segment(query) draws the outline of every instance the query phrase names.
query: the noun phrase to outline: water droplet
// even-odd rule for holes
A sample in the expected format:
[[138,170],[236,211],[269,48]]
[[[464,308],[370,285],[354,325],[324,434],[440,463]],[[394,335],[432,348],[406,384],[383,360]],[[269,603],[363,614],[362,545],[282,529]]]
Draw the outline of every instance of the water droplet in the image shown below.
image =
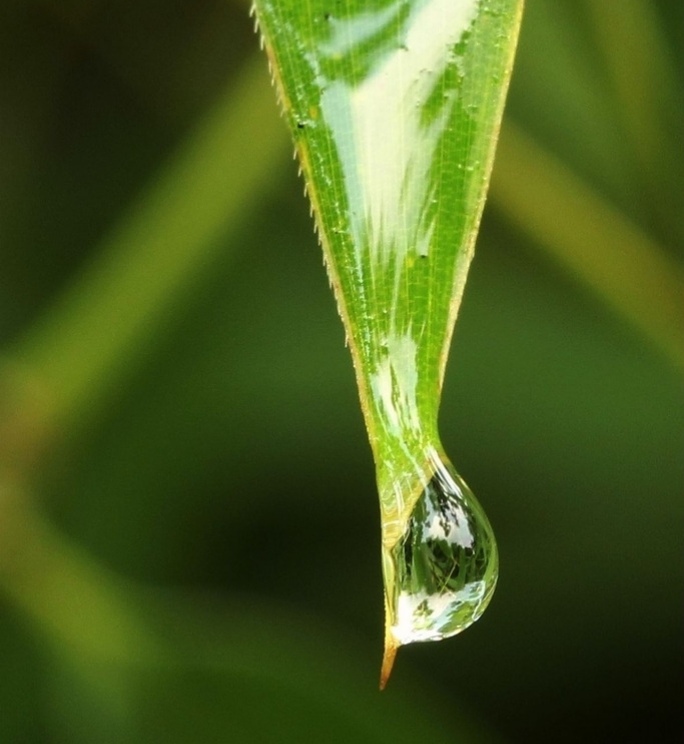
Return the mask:
[[477,620],[484,611],[492,596],[498,575],[498,556],[494,534],[484,511],[467,485],[446,458],[434,457],[434,473],[417,500],[405,530],[398,540],[387,552],[386,558],[389,562],[385,569],[393,573],[393,596],[388,597],[390,631],[396,646],[418,641],[440,640],[457,634]]

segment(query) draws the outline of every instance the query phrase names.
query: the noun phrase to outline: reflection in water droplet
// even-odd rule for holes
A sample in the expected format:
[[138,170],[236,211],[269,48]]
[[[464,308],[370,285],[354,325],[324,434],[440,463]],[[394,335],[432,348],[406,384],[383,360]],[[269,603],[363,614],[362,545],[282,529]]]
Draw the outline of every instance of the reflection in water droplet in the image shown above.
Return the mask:
[[492,529],[482,508],[466,484],[447,461],[434,456],[435,472],[418,499],[402,536],[389,550],[390,569],[394,575],[394,592],[388,603],[391,634],[396,645],[403,645],[417,641],[439,640],[457,634],[478,619],[491,599],[498,575],[498,554]]

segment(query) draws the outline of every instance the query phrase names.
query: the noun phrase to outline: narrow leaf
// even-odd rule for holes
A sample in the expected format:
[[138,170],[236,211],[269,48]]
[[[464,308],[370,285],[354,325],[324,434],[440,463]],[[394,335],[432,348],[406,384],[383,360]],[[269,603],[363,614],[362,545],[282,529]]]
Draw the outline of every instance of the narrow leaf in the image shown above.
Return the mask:
[[93,260],[13,351],[13,359],[46,386],[50,402],[43,414],[55,428],[73,428],[90,418],[149,340],[180,295],[206,270],[225,243],[219,240],[234,231],[273,175],[274,162],[285,142],[276,118],[271,115],[272,99],[264,69],[251,59],[226,89],[195,130],[93,252]]
[[375,459],[381,510],[386,619],[385,650],[381,686],[387,681],[398,646],[416,641],[435,640],[457,634],[480,616],[490,599],[497,579],[498,559],[493,533],[482,508],[448,460],[438,439],[437,420],[445,363],[485,197],[522,8],[522,0],[351,0],[343,4],[322,0],[256,0],[256,10],[282,103],[294,136],[328,270],[353,357],[363,413]]

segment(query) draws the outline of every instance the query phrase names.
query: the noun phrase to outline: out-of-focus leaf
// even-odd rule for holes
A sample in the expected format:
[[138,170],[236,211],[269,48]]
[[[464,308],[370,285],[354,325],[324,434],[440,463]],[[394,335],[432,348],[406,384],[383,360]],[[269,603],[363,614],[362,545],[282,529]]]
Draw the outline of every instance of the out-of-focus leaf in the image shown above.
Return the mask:
[[216,252],[222,247],[221,236],[234,229],[272,177],[275,157],[282,152],[285,138],[273,112],[266,76],[252,61],[154,182],[125,215],[96,252],[95,260],[13,351],[13,358],[47,390],[48,422],[54,418],[61,427],[89,419],[122,372],[128,368],[177,301],[212,264]]
[[657,243],[574,174],[516,127],[509,124],[502,138],[500,156],[491,191],[496,204],[519,226],[533,235],[552,255],[655,343],[679,366],[684,366],[684,317],[681,306],[684,289],[684,271]]

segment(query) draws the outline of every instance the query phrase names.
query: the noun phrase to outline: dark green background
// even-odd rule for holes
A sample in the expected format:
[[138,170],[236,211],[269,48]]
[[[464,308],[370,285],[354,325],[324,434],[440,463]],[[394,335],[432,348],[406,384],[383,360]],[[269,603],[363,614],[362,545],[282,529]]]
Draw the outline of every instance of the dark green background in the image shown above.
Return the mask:
[[[681,375],[670,359],[546,255],[543,246],[488,207],[447,370],[441,425],[445,447],[487,510],[499,540],[501,575],[494,601],[482,620],[456,640],[402,649],[388,691],[376,692],[383,631],[378,517],[371,458],[356,397],[352,368],[296,173],[286,149],[215,254],[168,302],[95,410],[21,466],[22,477],[67,550],[77,545],[76,560],[126,578],[121,599],[164,650],[159,658],[92,659],[50,632],[50,607],[38,618],[15,601],[4,577],[21,563],[0,554],[0,742],[461,742],[677,742],[682,731],[682,530],[684,526]],[[10,360],[35,322],[46,315],[113,229],[241,70],[259,44],[242,4],[204,0],[126,2],[5,0],[0,7],[0,333]],[[681,260],[682,214],[655,208],[682,201],[670,186],[682,177],[682,150],[673,152],[660,192],[645,187],[619,119],[601,44],[584,1],[529,0],[507,114]],[[684,63],[684,6],[664,0],[655,4],[663,31],[660,42],[680,82]],[[56,615],[74,599],[66,592],[51,595]],[[603,0],[620,14],[619,0]]]

